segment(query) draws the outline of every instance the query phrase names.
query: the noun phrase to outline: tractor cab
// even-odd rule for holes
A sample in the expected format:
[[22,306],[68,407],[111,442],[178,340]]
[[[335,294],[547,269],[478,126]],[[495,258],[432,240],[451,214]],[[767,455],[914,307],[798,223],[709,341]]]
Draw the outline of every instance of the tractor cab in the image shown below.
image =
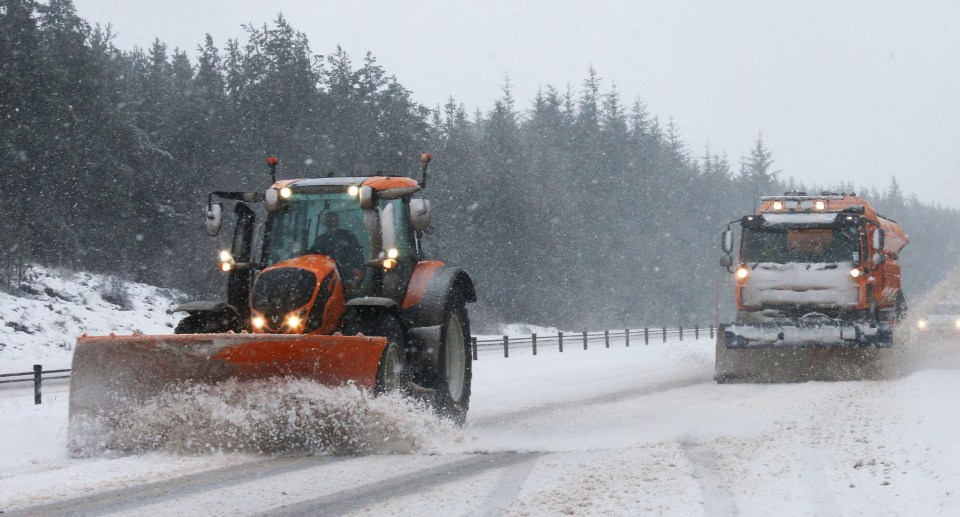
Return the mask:
[[[417,266],[423,259],[420,238],[430,225],[430,203],[421,197],[428,158],[422,161],[424,178],[420,180],[394,176],[314,178],[276,181],[264,194],[215,192],[208,203],[208,229],[212,235],[219,231],[222,208],[212,197],[261,203],[267,214],[258,244],[255,228],[256,212],[244,203],[237,203],[235,209],[237,222],[231,249],[220,254],[220,270],[229,273],[228,303],[237,310],[240,330],[270,330],[276,332],[331,332],[336,329],[325,323],[339,320],[343,305],[353,300],[382,299],[399,303],[403,300]],[[316,297],[311,299],[308,286],[319,285]],[[284,324],[290,317],[297,325]]]

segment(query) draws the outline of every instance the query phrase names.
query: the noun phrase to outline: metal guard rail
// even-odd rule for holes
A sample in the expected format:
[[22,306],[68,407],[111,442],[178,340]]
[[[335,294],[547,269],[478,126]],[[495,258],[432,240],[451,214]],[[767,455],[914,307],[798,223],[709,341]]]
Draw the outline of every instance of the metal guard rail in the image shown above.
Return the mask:
[[[35,404],[42,404],[41,386],[43,380],[68,379],[70,370],[68,369],[43,370],[42,365],[33,365],[33,372],[24,372],[4,374],[0,374],[0,378],[4,378],[4,380],[0,380],[0,384],[5,384],[33,382],[34,386]],[[44,374],[60,374],[65,372],[67,375],[44,376]]]
[[644,345],[649,345],[653,341],[667,342],[669,336],[677,336],[679,341],[683,341],[685,335],[697,340],[704,332],[713,340],[716,329],[713,325],[702,327],[696,325],[692,328],[686,327],[671,328],[663,327],[635,329],[631,330],[613,331],[608,330],[595,332],[560,332],[537,336],[536,332],[528,337],[514,337],[506,336],[495,338],[472,338],[472,355],[474,360],[478,359],[478,349],[490,349],[502,347],[505,357],[509,357],[509,350],[512,345],[532,349],[532,354],[536,356],[538,345],[556,345],[559,352],[564,352],[564,346],[577,346],[581,344],[584,350],[588,349],[591,342],[603,341],[605,348],[609,348],[611,338],[624,338],[626,348],[631,345],[631,338],[636,343],[642,341]]
[[[603,341],[606,348],[610,348],[610,340],[623,338],[627,347],[631,344],[631,338],[648,345],[653,340],[660,340],[666,344],[668,336],[677,336],[681,342],[685,335],[698,339],[703,332],[708,332],[711,339],[714,335],[715,327],[712,325],[704,327],[695,326],[691,328],[669,328],[663,327],[616,331],[578,332],[568,333],[560,332],[553,334],[539,336],[535,333],[528,337],[476,338],[472,338],[472,358],[478,360],[478,350],[503,347],[504,357],[509,357],[509,350],[511,345],[532,349],[532,353],[536,356],[538,345],[556,345],[561,353],[565,344],[570,347],[582,344],[584,350],[587,350],[591,342]],[[25,372],[0,374],[0,384],[6,384],[34,382],[35,404],[42,404],[41,387],[43,380],[70,379],[70,369],[43,370],[42,365],[34,365],[32,372]]]

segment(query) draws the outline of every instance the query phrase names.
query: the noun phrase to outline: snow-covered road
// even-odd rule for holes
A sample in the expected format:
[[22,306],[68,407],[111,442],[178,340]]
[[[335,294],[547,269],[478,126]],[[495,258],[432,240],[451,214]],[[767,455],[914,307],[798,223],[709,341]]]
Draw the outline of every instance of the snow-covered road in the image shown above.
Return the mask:
[[519,349],[506,360],[496,350],[484,351],[475,365],[474,395],[467,426],[461,431],[442,426],[421,425],[413,447],[404,454],[271,456],[236,453],[186,454],[164,451],[117,457],[70,458],[66,451],[66,385],[46,387],[44,405],[34,406],[28,389],[0,390],[0,509],[7,515],[152,515],[165,514],[218,515],[587,515],[956,515],[960,506],[960,397],[954,396],[960,379],[953,342],[926,344],[922,355],[941,358],[889,381],[720,386],[712,382],[712,342],[705,340],[627,347],[614,341],[610,349],[541,349],[536,358]]

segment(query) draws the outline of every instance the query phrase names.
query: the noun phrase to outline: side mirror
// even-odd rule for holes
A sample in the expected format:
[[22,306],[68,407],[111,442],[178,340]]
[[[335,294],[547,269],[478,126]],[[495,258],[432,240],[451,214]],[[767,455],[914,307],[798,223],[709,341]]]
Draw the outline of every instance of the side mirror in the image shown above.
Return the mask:
[[264,200],[265,208],[271,212],[276,210],[279,206],[279,191],[275,188],[270,188],[266,190]]
[[726,254],[721,257],[720,262],[721,266],[729,269],[732,265],[733,263],[732,256],[728,254]]
[[731,230],[725,230],[722,234],[722,249],[724,253],[728,254],[732,253],[733,247],[733,236]]
[[218,235],[222,224],[222,203],[209,203],[205,215],[205,224],[207,233],[211,236],[215,236]]
[[417,198],[419,199],[411,199],[409,204],[410,212],[411,224],[415,231],[420,232],[426,231],[430,227],[431,219],[431,204],[429,200]]
[[881,228],[876,228],[873,232],[872,236],[874,249],[878,252],[883,249],[885,242],[885,237],[884,232]]
[[359,204],[362,209],[371,209],[375,207],[374,191],[372,187],[368,186],[361,186],[359,192]]

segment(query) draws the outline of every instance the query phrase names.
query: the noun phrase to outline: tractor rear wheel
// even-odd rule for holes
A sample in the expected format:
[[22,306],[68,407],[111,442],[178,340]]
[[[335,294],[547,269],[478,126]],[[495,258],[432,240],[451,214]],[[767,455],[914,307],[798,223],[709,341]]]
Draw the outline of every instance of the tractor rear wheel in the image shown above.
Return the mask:
[[472,364],[469,321],[463,301],[455,300],[446,312],[441,329],[438,370],[435,379],[433,404],[436,411],[441,417],[448,418],[460,426],[464,424],[469,406],[472,380]]

